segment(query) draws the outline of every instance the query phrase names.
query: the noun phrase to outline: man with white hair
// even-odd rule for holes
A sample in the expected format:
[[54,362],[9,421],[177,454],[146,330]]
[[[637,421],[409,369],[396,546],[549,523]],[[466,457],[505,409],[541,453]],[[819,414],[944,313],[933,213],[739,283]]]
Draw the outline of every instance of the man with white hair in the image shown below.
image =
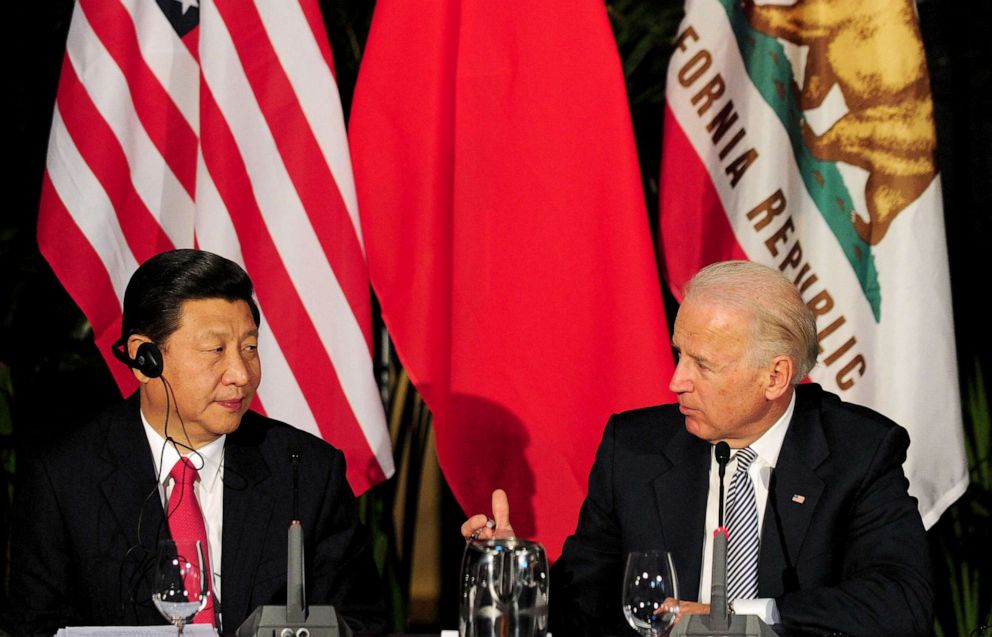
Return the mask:
[[[732,453],[727,469],[727,526],[730,532],[728,596],[736,613],[756,614],[782,627],[855,635],[926,635],[931,631],[933,596],[927,545],[922,522],[901,467],[910,441],[904,429],[869,409],[846,403],[814,384],[799,385],[815,364],[818,349],[814,318],[793,285],[777,271],[745,260],[712,264],[692,279],[674,325],[673,345],[680,356],[669,386],[678,396],[678,404],[652,407],[616,414],[609,420],[589,480],[589,488],[575,533],[568,539],[552,573],[552,631],[556,634],[633,634],[622,617],[620,594],[625,555],[631,551],[666,550],[672,553],[681,586],[681,611],[685,613],[708,612],[712,534],[718,523],[719,477],[714,450],[717,442],[728,442]],[[496,530],[510,527],[505,493],[493,493]],[[476,515],[462,526],[463,535],[489,536],[484,515]]]

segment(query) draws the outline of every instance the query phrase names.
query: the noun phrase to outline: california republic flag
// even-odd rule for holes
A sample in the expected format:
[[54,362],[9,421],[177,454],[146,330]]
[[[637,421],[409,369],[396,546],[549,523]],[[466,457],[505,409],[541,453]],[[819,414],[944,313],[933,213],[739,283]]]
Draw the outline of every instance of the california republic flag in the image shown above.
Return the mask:
[[940,185],[935,162],[935,132],[924,51],[913,0],[798,0],[791,4],[730,0],[688,0],[669,71],[660,193],[661,231],[666,279],[679,300],[688,278],[709,262],[744,257],[776,267],[793,280],[816,315],[821,354],[811,378],[844,399],[872,407],[909,429],[912,442],[905,468],[927,528],[965,490],[967,483]]

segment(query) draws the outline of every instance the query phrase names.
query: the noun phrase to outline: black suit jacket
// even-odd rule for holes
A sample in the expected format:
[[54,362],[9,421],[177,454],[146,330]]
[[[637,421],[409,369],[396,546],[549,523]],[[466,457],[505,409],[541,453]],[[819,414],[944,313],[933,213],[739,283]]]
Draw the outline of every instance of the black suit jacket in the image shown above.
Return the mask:
[[[925,635],[931,631],[933,595],[926,537],[915,499],[909,496],[902,467],[909,441],[904,429],[871,410],[843,402],[817,385],[798,386],[796,406],[774,472],[762,527],[759,563],[759,596],[775,598],[785,626],[860,635]],[[625,554],[631,551],[658,549],[672,551],[683,599],[696,600],[699,586],[711,445],[687,433],[676,404],[616,414],[608,424],[589,479],[589,489],[575,534],[566,541],[562,555],[552,570],[552,629],[555,634],[632,634],[622,616],[620,601]],[[805,496],[801,504],[793,500],[794,495]]]
[[[12,533],[11,576],[6,622],[15,634],[50,634],[66,625],[160,625],[165,622],[151,602],[158,539],[170,536],[156,485],[153,460],[140,420],[137,394],[21,466]],[[344,455],[323,441],[284,424],[248,411],[237,431],[227,435],[224,454],[223,536],[221,606],[224,634],[232,634],[256,605],[286,602],[287,529],[292,518],[293,488],[290,449],[300,449],[299,504],[305,537],[307,599],[310,604],[332,603],[358,630],[376,632],[385,629],[383,597],[367,534],[358,521],[355,497],[346,481]]]

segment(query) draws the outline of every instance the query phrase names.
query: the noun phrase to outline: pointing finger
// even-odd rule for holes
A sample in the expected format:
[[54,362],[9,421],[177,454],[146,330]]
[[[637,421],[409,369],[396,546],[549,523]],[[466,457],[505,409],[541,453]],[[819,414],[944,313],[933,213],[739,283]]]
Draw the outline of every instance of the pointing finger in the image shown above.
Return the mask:
[[510,516],[508,500],[506,492],[501,489],[495,489],[492,494],[492,507],[493,515],[496,525],[496,529],[501,530],[508,530],[512,531],[512,527],[510,523]]

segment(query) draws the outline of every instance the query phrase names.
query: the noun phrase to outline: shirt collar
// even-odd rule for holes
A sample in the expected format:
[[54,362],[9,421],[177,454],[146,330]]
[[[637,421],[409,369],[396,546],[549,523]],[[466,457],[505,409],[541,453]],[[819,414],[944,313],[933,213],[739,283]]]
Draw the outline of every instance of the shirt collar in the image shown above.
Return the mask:
[[766,431],[756,440],[750,446],[757,456],[771,467],[775,467],[783,442],[794,412],[797,392],[793,391],[789,405],[781,417],[777,420],[773,426]]
[[[191,461],[198,472],[202,487],[211,491],[217,483],[222,474],[224,451],[226,440],[226,433],[217,439],[198,449],[185,454]],[[173,445],[166,443],[166,439],[161,436],[149,423],[142,412],[141,419],[148,442],[152,452],[156,475],[160,484],[165,485],[171,481],[170,473],[171,469],[180,458],[180,454]]]

